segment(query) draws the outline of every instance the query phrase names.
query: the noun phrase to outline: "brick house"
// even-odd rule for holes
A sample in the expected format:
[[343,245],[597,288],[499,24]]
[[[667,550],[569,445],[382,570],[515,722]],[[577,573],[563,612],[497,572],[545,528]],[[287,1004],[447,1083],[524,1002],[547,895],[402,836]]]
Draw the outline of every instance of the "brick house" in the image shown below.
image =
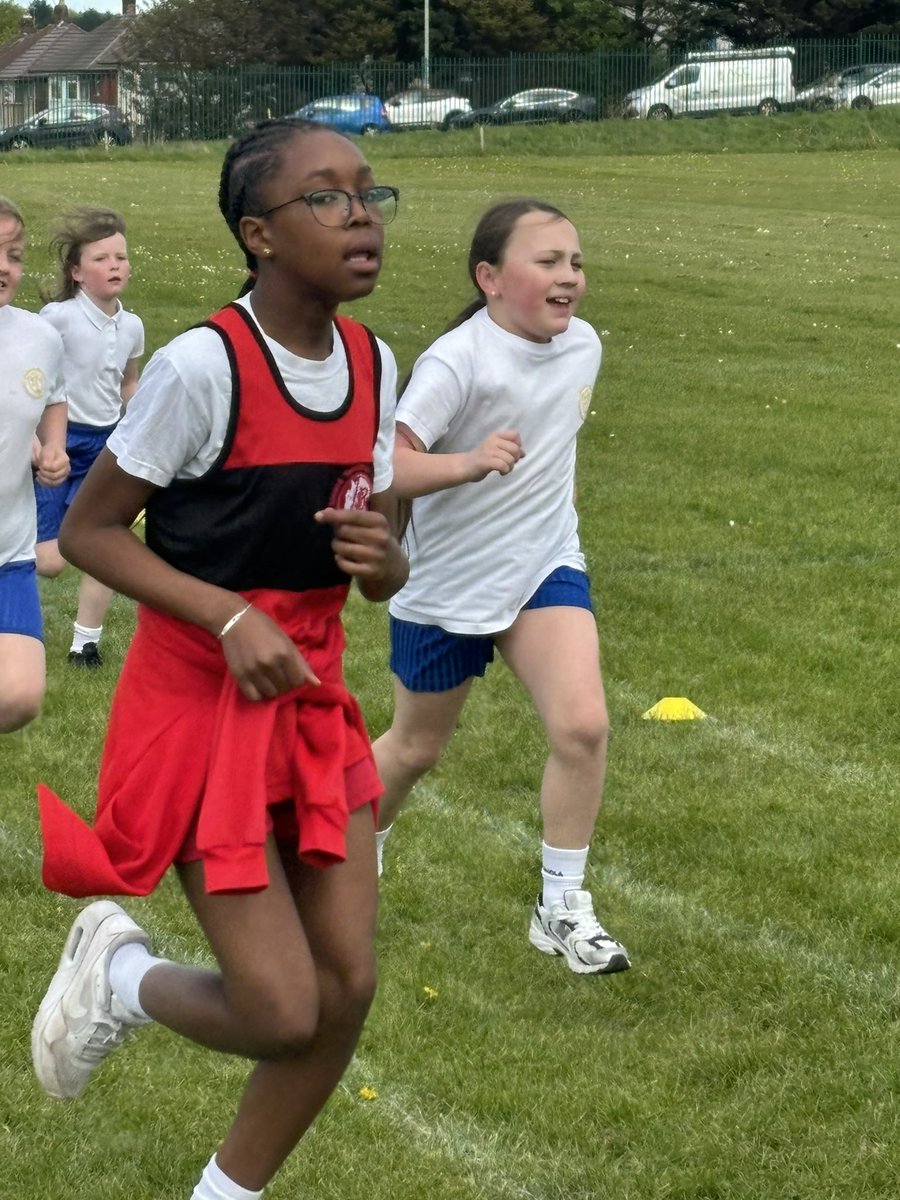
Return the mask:
[[60,2],[54,10],[54,24],[34,30],[30,15],[25,13],[20,35],[0,47],[0,129],[20,122],[40,111],[74,101],[105,104],[119,107],[127,117],[133,116],[132,74],[125,66],[125,36],[129,22],[135,12],[135,0],[123,0],[122,15],[111,16],[89,32],[70,22],[66,5]]

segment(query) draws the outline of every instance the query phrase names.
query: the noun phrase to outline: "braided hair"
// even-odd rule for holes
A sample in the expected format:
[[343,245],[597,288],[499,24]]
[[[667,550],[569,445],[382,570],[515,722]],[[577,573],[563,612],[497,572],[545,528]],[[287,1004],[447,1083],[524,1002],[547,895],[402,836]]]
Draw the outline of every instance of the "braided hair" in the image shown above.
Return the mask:
[[258,215],[264,208],[262,193],[265,184],[276,172],[280,166],[284,149],[296,135],[322,130],[323,126],[310,121],[288,118],[264,120],[231,145],[226,153],[220,176],[219,206],[228,226],[244,253],[248,271],[254,276],[257,266],[256,259],[243,242],[240,231],[240,220],[247,215]]

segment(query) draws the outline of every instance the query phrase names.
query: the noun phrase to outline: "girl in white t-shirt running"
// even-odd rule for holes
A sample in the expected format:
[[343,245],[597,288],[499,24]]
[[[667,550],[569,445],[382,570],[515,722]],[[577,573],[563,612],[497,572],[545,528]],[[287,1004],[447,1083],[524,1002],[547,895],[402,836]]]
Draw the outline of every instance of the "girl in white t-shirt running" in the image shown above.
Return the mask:
[[[72,469],[64,488],[50,491],[37,482],[35,488],[38,518],[37,569],[41,576],[53,578],[67,565],[58,548],[58,534],[64,516],[86,475],[106,443],[137,386],[139,361],[144,352],[144,325],[134,313],[125,310],[120,299],[129,282],[131,272],[123,217],[103,207],[82,206],[67,212],[51,242],[60,262],[60,279],[40,314],[60,332],[65,350],[64,369],[68,406],[67,447]],[[113,593],[107,586],[87,575],[82,575],[68,662],[76,667],[96,668],[102,665],[99,647],[103,624]]]
[[385,792],[380,805],[379,858],[391,823],[416,781],[436,764],[451,737],[475,677],[482,676],[496,648],[530,694],[550,743],[542,782],[543,854],[542,887],[531,918],[529,941],[544,953],[562,956],[577,973],[610,973],[630,967],[625,948],[600,926],[583,883],[589,844],[600,807],[606,758],[608,722],[588,580],[579,543],[574,498],[576,437],[587,413],[602,353],[594,328],[574,316],[586,287],[577,230],[559,209],[531,198],[495,204],[479,221],[469,253],[469,274],[480,295],[417,361],[396,413],[395,486],[399,495],[414,501],[409,529],[410,580],[391,602],[391,663],[396,704],[391,727],[373,745]]
[[36,520],[32,483],[32,474],[47,487],[57,487],[65,480],[69,465],[65,450],[66,408],[62,377],[63,350],[58,333],[37,315],[12,306],[22,276],[25,245],[24,222],[16,205],[0,196],[0,360],[4,366],[0,384],[0,734],[20,729],[38,714],[44,696],[46,676],[41,614],[35,567]]

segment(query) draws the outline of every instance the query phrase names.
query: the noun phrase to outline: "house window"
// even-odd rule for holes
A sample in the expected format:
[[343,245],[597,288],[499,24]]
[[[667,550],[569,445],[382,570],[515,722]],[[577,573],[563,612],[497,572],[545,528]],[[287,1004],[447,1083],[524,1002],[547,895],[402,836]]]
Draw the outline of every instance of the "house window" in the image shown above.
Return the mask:
[[80,99],[79,90],[79,80],[77,76],[61,76],[50,76],[48,81],[49,85],[49,102],[51,107]]

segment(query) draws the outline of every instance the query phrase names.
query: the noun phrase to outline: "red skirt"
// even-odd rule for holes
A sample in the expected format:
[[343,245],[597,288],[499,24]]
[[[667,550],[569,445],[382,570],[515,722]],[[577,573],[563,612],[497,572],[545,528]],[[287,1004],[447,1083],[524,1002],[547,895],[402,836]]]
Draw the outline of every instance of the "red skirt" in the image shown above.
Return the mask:
[[298,858],[320,868],[345,860],[348,813],[377,799],[382,791],[361,712],[344,685],[341,662],[344,640],[340,614],[348,589],[341,586],[312,593],[248,592],[245,597],[273,618],[295,643],[322,683],[304,686],[271,700],[246,701],[227,668],[219,641],[199,628],[140,605],[137,628],[115,692],[101,766],[94,826],[88,826],[43,784],[38,789],[44,848],[42,876],[46,887],[75,897],[104,894],[147,895],[173,862],[202,858],[207,892],[256,891],[269,884],[264,845],[272,824],[268,807],[288,800],[293,804]]

